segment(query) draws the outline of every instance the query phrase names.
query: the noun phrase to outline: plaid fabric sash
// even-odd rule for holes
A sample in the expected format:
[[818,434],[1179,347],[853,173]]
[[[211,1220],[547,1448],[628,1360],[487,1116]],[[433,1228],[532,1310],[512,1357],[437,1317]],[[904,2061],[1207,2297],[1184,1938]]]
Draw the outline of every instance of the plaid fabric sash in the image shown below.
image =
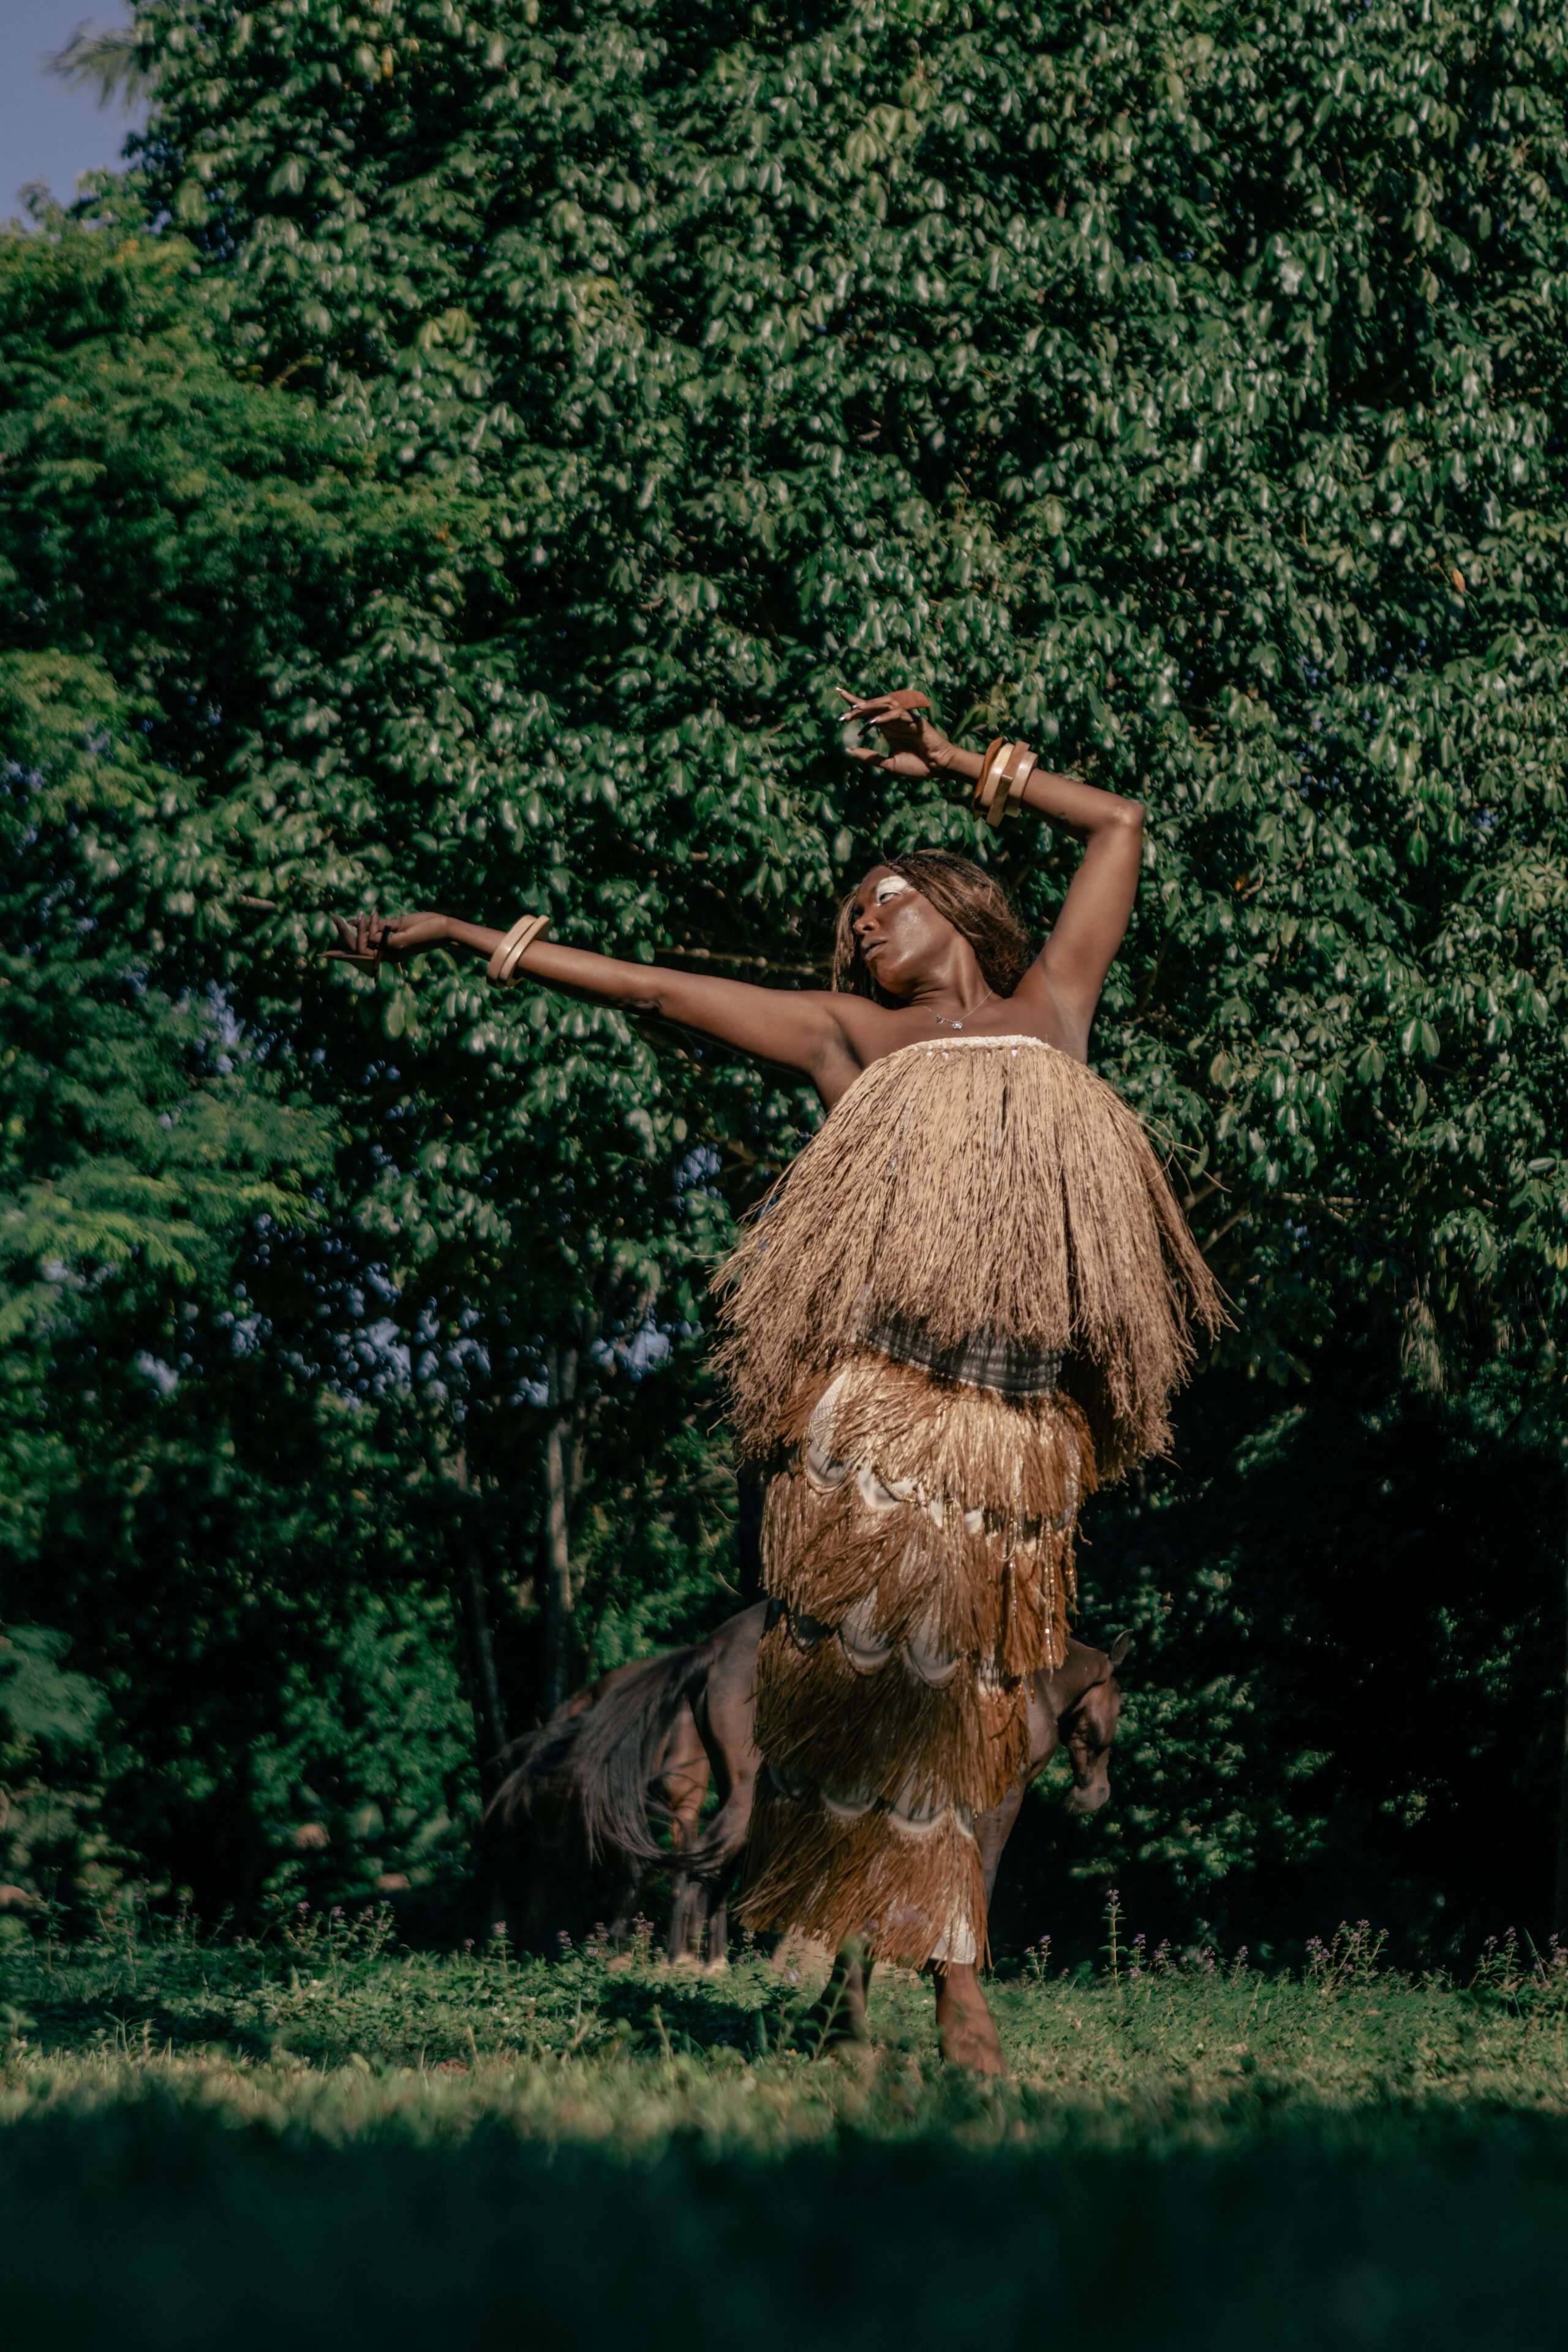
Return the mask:
[[937,1379],[986,1390],[1014,1399],[1052,1394],[1060,1385],[1062,1354],[1038,1355],[1005,1335],[983,1330],[968,1336],[959,1347],[940,1347],[922,1325],[907,1318],[894,1318],[878,1324],[866,1331],[865,1345],[894,1360],[913,1365]]

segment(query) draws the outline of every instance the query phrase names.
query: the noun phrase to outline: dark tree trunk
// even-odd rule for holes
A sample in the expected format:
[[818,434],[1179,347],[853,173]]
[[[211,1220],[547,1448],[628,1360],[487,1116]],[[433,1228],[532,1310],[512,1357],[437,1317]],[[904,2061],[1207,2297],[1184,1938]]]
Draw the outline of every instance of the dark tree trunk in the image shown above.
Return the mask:
[[545,1433],[544,1601],[544,1706],[547,1713],[560,1704],[571,1689],[576,1650],[574,1623],[575,1601],[571,1554],[571,1506],[574,1487],[581,1475],[577,1463],[576,1398],[577,1350],[560,1349],[552,1351],[549,1366],[551,1416]]
[[[508,1737],[505,1709],[498,1675],[481,1547],[472,1526],[464,1528],[458,1593],[467,1648],[468,1676],[481,1793],[488,1801],[501,1777],[498,1760]],[[457,1482],[467,1496],[473,1494],[465,1448],[459,1450],[456,1465]]]
[[477,1756],[482,1794],[488,1802],[501,1777],[499,1759],[508,1738],[504,1706],[500,1685],[479,1548],[471,1538],[466,1543],[461,1581],[462,1611],[468,1646]]
[[[463,1635],[462,1673],[471,1714],[475,1759],[482,1798],[488,1801],[500,1778],[497,1759],[509,1736],[496,1662],[481,1548],[471,1518],[476,1490],[466,1444],[460,1440],[445,1406],[433,1404],[430,1370],[439,1356],[443,1335],[438,1301],[429,1300],[426,1314],[416,1318],[410,1331],[411,1379],[421,1405],[435,1413],[437,1454],[442,1474],[452,1480],[464,1499],[459,1560],[453,1583]],[[421,1330],[426,1323],[434,1339],[431,1345],[421,1344]]]

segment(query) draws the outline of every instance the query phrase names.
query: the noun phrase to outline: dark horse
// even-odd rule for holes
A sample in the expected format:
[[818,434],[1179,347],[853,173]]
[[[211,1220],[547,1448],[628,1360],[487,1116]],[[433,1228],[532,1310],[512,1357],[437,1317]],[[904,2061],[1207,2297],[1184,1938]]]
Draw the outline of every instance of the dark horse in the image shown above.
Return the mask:
[[[728,1905],[745,1845],[761,1758],[753,1738],[755,1660],[768,1610],[760,1603],[732,1617],[704,1642],[618,1670],[574,1695],[538,1732],[509,1752],[510,1771],[487,1812],[504,1885],[513,1876],[519,1842],[527,1843],[528,1891],[507,1908],[517,1940],[535,1944],[562,1927],[579,1934],[597,1917],[625,1927],[647,1869],[678,1864],[678,1879],[668,1947],[671,1958],[722,1958],[727,1945]],[[1109,1759],[1122,1700],[1117,1673],[1131,1643],[1124,1633],[1105,1652],[1071,1640],[1061,1667],[1037,1672],[1029,1685],[1030,1759],[1003,1800],[976,1824],[990,1902],[1002,1853],[1032,1780],[1064,1744],[1073,1770],[1069,1809],[1083,1815],[1099,1811],[1110,1794]],[[695,1829],[710,1782],[719,1802],[701,1837]],[[658,1821],[667,1825],[668,1846],[654,1834]]]

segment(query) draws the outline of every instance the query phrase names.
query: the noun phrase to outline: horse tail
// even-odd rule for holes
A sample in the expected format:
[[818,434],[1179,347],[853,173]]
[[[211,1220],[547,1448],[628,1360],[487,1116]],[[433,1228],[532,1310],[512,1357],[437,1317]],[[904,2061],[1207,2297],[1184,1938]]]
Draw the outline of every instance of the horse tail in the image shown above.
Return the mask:
[[484,1809],[482,1828],[512,1831],[520,1816],[531,1817],[544,1786],[558,1780],[586,1717],[580,1700],[570,1698],[532,1731],[509,1743],[497,1759],[509,1769]]
[[560,1766],[562,1780],[574,1799],[591,1854],[613,1850],[637,1863],[670,1864],[679,1859],[655,1842],[650,1826],[649,1790],[668,1733],[680,1708],[708,1672],[708,1644],[700,1643],[650,1660],[616,1685],[579,1718]]

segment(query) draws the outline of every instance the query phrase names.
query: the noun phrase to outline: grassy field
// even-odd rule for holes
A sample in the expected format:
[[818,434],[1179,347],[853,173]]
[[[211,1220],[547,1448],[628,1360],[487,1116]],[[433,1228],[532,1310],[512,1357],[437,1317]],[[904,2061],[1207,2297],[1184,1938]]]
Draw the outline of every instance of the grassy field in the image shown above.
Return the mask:
[[1471,1983],[1418,1982],[1384,1968],[1365,1931],[1344,1935],[1297,1978],[1196,1961],[1061,1975],[1037,1963],[995,1989],[999,2021],[1018,2079],[989,2086],[939,2068],[924,1987],[902,1975],[878,1985],[874,2050],[814,2057],[805,2015],[821,1965],[744,1959],[717,1978],[582,1951],[552,1965],[493,1950],[445,1956],[402,1954],[374,1919],[299,1921],[259,1945],[114,1937],[65,1950],[13,1938],[0,1991],[0,2303],[14,2343],[147,2347],[645,2343],[938,2347],[1561,2347],[1568,2326],[1568,1969],[1494,1947]]

